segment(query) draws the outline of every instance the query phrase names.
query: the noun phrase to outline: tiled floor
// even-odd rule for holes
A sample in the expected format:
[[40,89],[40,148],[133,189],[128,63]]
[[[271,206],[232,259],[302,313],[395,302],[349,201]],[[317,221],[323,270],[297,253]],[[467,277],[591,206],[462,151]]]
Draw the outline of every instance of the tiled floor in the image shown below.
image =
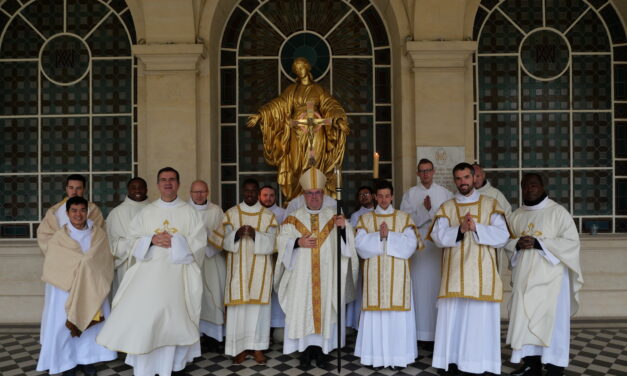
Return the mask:
[[[571,362],[567,370],[566,375],[627,375],[627,328],[611,329],[573,329],[571,336]],[[211,375],[222,376],[232,375],[247,376],[251,375],[280,376],[310,375],[317,376],[337,374],[335,360],[328,369],[312,369],[306,372],[298,368],[298,359],[293,355],[282,355],[280,345],[273,345],[267,353],[268,361],[266,365],[258,365],[252,360],[248,360],[241,365],[233,365],[231,359],[223,355],[206,353],[185,369],[191,376]],[[0,376],[43,375],[35,370],[39,352],[38,334],[24,330],[21,334],[19,330],[3,331],[0,327]],[[381,375],[438,375],[437,371],[431,367],[431,352],[422,352],[414,364],[400,371],[386,369],[378,371],[360,365],[358,358],[352,355],[355,336],[350,336],[343,358],[343,368],[342,375],[350,376]],[[118,375],[132,376],[132,370],[124,363],[122,358],[118,360],[98,365],[98,376]],[[504,360],[502,371],[504,375],[516,367]],[[509,359],[510,350],[503,345],[502,359]]]

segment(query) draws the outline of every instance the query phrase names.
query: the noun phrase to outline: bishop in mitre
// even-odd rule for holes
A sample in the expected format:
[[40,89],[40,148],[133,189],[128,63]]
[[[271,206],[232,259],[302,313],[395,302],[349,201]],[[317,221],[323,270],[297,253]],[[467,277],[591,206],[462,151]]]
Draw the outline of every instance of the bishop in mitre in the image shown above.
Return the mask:
[[433,359],[433,368],[444,368],[448,374],[455,375],[460,371],[480,374],[486,372],[501,374],[500,319],[500,304],[503,295],[502,282],[498,273],[496,261],[496,249],[505,245],[510,237],[505,218],[505,214],[496,199],[479,194],[474,188],[474,169],[469,163],[460,163],[453,168],[453,175],[458,191],[454,198],[443,203],[438,210],[428,236],[438,247],[443,248],[442,273],[439,296]]
[[[279,255],[276,266],[275,283],[281,306],[286,315],[283,352],[287,354],[297,351],[302,353],[300,357],[301,365],[306,368],[311,367],[311,361],[315,361],[318,367],[326,366],[326,354],[338,346],[344,346],[345,340],[344,326],[342,329],[341,338],[337,339],[337,310],[344,316],[347,296],[352,297],[354,291],[346,291],[347,279],[351,278],[350,286],[356,281],[358,261],[354,245],[353,229],[343,216],[336,216],[334,210],[322,206],[324,190],[326,183],[325,175],[316,168],[310,168],[301,176],[300,181],[304,194],[306,206],[295,211],[284,220],[279,237],[278,246]],[[338,309],[337,305],[337,290],[339,283],[344,300]],[[341,236],[341,250],[337,249],[337,236]],[[341,268],[341,281],[337,280],[337,267]],[[341,264],[337,265],[337,252],[341,252]]]
[[45,297],[40,336],[41,349],[36,371],[47,371],[51,374],[75,375],[78,367],[87,376],[96,375],[96,370],[92,363],[114,360],[118,354],[97,344],[95,340],[103,325],[102,321],[109,316],[110,307],[107,298],[113,276],[113,258],[109,249],[106,236],[102,228],[93,224],[92,220],[88,220],[88,202],[83,197],[70,197],[64,206],[66,210],[69,222],[55,232],[49,241],[45,252],[42,279],[45,283]]
[[[70,223],[65,206],[67,200],[72,197],[83,197],[86,189],[86,180],[84,176],[77,174],[71,174],[66,178],[65,187],[66,197],[47,210],[45,215],[37,230],[37,239],[40,249],[45,253],[49,242],[55,232],[62,228],[65,224]],[[104,219],[102,213],[96,204],[92,202],[88,202],[88,217],[95,225],[104,229],[105,225]]]
[[244,361],[251,354],[257,363],[263,364],[266,360],[263,353],[269,346],[271,312],[272,270],[273,260],[272,256],[276,251],[276,237],[278,226],[274,214],[258,202],[259,184],[255,179],[246,179],[242,186],[243,202],[227,210],[221,228],[213,232],[210,242],[226,251],[227,267],[225,302],[227,309],[225,353],[234,357],[234,363],[238,364]]
[[207,242],[204,225],[197,211],[178,197],[179,173],[169,166],[159,170],[157,181],[160,198],[148,205],[136,216],[131,229],[131,235],[135,240],[132,252],[136,262],[127,272],[114,299],[111,314],[97,339],[98,343],[110,349],[127,353],[125,362],[133,367],[134,376],[170,375],[174,371],[182,371],[187,363],[200,356],[199,327],[202,293],[202,280],[200,267]]
[[132,260],[132,256],[131,252],[134,239],[130,235],[130,230],[132,222],[135,216],[149,203],[147,197],[147,184],[145,180],[139,177],[134,177],[127,184],[127,195],[122,203],[113,209],[108,215],[106,225],[109,242],[112,253],[115,259],[115,274],[111,290],[111,296],[114,296],[126,272],[131,265]]
[[209,240],[212,235],[213,231],[221,227],[224,216],[222,209],[217,205],[208,200],[209,190],[207,183],[202,180],[196,180],[191,184],[188,204],[198,211],[200,215],[205,228],[207,243],[205,247],[202,266],[203,288],[203,294],[200,320],[201,344],[203,352],[208,351],[218,352],[224,339],[224,317],[225,313],[224,300],[224,294],[226,275],[226,262],[220,248],[213,245]]
[[583,284],[580,262],[580,240],[575,224],[569,212],[556,202],[550,199],[545,191],[542,179],[539,174],[531,173],[525,175],[522,180],[523,206],[512,213],[508,220],[514,237],[506,246],[506,250],[510,256],[512,271],[512,291],[509,326],[506,341],[513,349],[511,360],[515,364],[523,360],[523,366],[511,375],[542,375],[542,364],[546,365],[548,375],[553,376],[562,375],[569,361],[570,317],[576,313],[579,305],[579,292]]
[[375,367],[405,367],[414,361],[418,355],[416,339],[415,316],[409,260],[416,250],[423,247],[417,229],[410,215],[393,207],[393,185],[387,181],[382,181],[377,184],[376,191],[377,206],[373,211],[363,214],[358,220],[356,240],[357,253],[364,260],[362,280],[363,284],[362,308],[358,334],[355,349],[355,355],[361,357],[361,363]]

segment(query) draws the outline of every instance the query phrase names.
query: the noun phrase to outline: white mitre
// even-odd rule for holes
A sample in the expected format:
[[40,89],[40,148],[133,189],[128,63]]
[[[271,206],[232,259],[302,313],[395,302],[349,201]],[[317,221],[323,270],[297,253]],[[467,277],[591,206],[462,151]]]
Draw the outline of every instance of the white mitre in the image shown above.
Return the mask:
[[304,172],[299,181],[303,191],[312,190],[318,190],[316,189],[324,190],[326,183],[326,178],[324,174],[319,170],[313,167]]

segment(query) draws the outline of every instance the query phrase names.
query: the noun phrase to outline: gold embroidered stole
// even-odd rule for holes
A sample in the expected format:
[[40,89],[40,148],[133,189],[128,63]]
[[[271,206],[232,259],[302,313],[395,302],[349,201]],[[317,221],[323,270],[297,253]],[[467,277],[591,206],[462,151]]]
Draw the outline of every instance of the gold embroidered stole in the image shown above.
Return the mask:
[[293,225],[302,236],[311,235],[317,239],[317,247],[311,249],[311,273],[312,295],[312,300],[314,327],[315,334],[322,334],[322,304],[320,272],[320,249],[329,236],[335,225],[333,217],[321,228],[318,214],[310,214],[310,229],[294,216],[290,216],[284,220],[284,224],[288,223]]
[[[256,304],[269,304],[271,296],[273,267],[272,254],[262,255],[253,253],[255,249],[254,240],[248,237],[239,239],[239,249],[235,252],[226,252],[226,266],[227,270],[225,294],[225,305]],[[243,212],[238,205],[226,211],[223,225],[212,233],[208,242],[221,249],[223,244],[225,228],[230,225],[233,231],[237,231],[242,225],[249,225],[254,228],[256,232],[268,232],[269,227],[277,227],[273,214],[265,208],[258,212],[254,213]]]
[[[472,231],[467,231],[459,244],[453,247],[443,249],[442,270],[442,276],[439,294],[438,298],[466,298],[483,301],[502,302],[502,282],[498,273],[496,262],[496,248],[476,243]],[[470,213],[474,221],[480,224],[489,225],[492,214],[505,214],[498,205],[498,201],[482,194],[478,201],[470,203],[458,203],[454,198],[442,204],[435,217],[434,222],[443,217],[447,219],[451,227],[458,227],[467,213]]]
[[[384,253],[375,257],[363,260],[362,272],[363,282],[362,310],[369,311],[406,311],[410,310],[411,277],[409,267],[409,260],[387,255],[387,245]],[[408,227],[412,227],[416,232],[416,228],[408,213],[396,210],[391,214],[377,214],[373,212],[366,213],[360,217],[356,230],[363,229],[369,233],[378,233],[382,223],[386,221],[390,232],[402,232]]]

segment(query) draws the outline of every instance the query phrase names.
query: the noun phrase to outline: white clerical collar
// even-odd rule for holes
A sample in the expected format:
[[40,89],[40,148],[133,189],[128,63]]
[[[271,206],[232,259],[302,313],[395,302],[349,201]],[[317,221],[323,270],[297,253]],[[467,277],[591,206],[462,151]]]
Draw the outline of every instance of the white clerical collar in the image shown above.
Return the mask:
[[521,207],[524,209],[529,211],[540,210],[546,207],[549,202],[549,197],[547,196],[539,203],[535,205],[529,206],[523,204]]
[[257,213],[261,211],[262,210],[262,206],[258,200],[254,205],[250,206],[245,203],[246,202],[241,202],[239,205],[240,209],[244,212],[251,213]]
[[375,209],[375,213],[378,214],[393,214],[395,209],[394,208],[392,204],[391,204],[386,208],[388,209],[384,209],[379,206]]
[[491,185],[489,181],[487,179],[482,187],[475,189],[478,190],[479,192],[483,191],[486,191],[491,188]]
[[170,208],[178,206],[182,204],[183,203],[181,199],[177,196],[175,199],[169,202],[164,201],[160,198],[155,201],[155,203],[159,206],[163,208]]
[[143,206],[147,204],[148,203],[148,199],[146,198],[145,200],[141,201],[137,201],[133,200],[127,196],[126,195],[124,202],[125,204],[135,206]]
[[194,208],[199,211],[203,211],[208,209],[208,205],[209,201],[207,200],[208,201],[204,204],[200,204],[202,205],[196,204],[191,198],[188,200],[188,204],[192,206]]
[[455,200],[459,203],[468,203],[475,202],[479,200],[480,194],[474,187],[472,193],[468,196],[463,195],[459,192],[455,194]]
[[316,210],[315,210],[308,208],[306,205],[304,206],[306,210],[309,214],[319,214],[322,209],[325,207],[323,205],[320,209]]
[[361,212],[367,212],[375,210],[375,207],[374,206],[370,208],[364,207],[366,206],[361,206],[359,210]]
[[75,233],[80,233],[78,234],[89,232],[93,229],[93,222],[91,219],[87,219],[87,221],[86,225],[83,229],[79,229],[75,227],[69,222],[67,223],[67,227],[70,232]]

